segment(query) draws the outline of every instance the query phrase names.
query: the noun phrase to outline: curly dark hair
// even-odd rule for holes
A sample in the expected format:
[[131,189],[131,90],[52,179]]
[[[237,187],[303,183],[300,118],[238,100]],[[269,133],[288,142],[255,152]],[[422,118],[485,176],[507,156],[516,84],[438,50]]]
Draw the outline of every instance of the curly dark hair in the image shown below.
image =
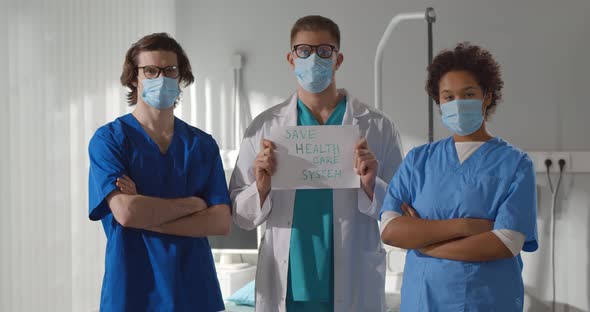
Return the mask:
[[159,50],[173,52],[177,55],[179,72],[178,80],[185,87],[189,85],[195,80],[191,70],[191,65],[185,52],[176,40],[166,33],[155,33],[143,37],[133,44],[126,54],[122,73],[120,79],[122,85],[128,87],[130,90],[127,95],[127,101],[130,106],[137,104],[137,87],[133,84],[137,82],[138,71],[137,70],[137,57],[141,52],[148,51],[155,51]]
[[453,50],[445,50],[439,53],[433,60],[432,64],[427,67],[428,77],[426,85],[426,90],[429,96],[433,98],[437,104],[440,104],[439,91],[439,84],[442,77],[450,71],[464,70],[472,74],[482,89],[484,93],[492,93],[492,97],[491,102],[486,111],[486,120],[495,110],[497,105],[502,99],[502,94],[503,82],[500,70],[500,65],[495,61],[490,52],[476,45],[473,45],[468,42],[459,43]]

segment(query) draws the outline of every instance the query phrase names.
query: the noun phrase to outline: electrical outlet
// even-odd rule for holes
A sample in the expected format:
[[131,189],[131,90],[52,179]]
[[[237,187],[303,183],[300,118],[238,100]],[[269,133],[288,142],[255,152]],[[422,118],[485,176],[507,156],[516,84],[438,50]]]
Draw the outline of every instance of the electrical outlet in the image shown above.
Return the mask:
[[559,173],[559,160],[561,159],[565,160],[564,173],[571,172],[573,167],[571,153],[567,152],[530,152],[529,155],[532,159],[534,163],[535,171],[545,173],[547,170],[545,164],[546,159],[550,159],[552,163],[550,170],[551,173]]

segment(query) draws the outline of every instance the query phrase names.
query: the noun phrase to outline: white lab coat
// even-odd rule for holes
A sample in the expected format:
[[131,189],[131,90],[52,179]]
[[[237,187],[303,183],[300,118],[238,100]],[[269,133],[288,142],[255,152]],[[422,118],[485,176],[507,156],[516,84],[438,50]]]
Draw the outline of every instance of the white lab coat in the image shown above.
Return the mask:
[[[391,121],[380,112],[358,101],[342,89],[338,91],[347,95],[346,111],[343,120],[344,125],[358,125],[361,136],[367,138],[369,147],[379,161],[379,167],[374,196],[372,203],[362,189],[333,189],[334,289],[334,311],[342,312],[351,311],[383,311],[385,304],[384,292],[385,282],[385,252],[382,246],[377,221],[388,184],[402,160],[401,146],[398,133]],[[291,231],[295,194],[294,190],[272,190],[261,208],[253,167],[255,159],[260,149],[260,143],[263,138],[269,138],[271,126],[297,126],[297,97],[295,93],[290,99],[261,113],[252,123],[246,131],[240,150],[238,159],[230,183],[230,191],[233,204],[233,220],[240,227],[248,230],[254,229],[266,221],[266,229],[261,242],[258,258],[256,278],[256,312],[285,312],[288,268]]]

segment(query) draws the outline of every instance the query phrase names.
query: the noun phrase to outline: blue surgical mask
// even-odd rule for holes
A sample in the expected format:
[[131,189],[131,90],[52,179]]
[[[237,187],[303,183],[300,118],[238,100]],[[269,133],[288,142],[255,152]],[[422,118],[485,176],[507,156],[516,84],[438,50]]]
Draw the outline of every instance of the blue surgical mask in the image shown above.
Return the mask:
[[442,120],[445,126],[452,132],[462,136],[466,136],[472,134],[480,128],[483,122],[483,117],[482,108],[483,100],[477,99],[456,99],[454,100],[440,105],[442,113]]
[[313,93],[319,93],[325,90],[329,86],[332,81],[334,61],[330,58],[326,59],[321,58],[315,53],[306,58],[295,58],[295,72],[298,82],[307,91]]
[[173,106],[180,94],[178,80],[166,77],[159,77],[152,79],[146,79],[142,80],[143,88],[142,97],[144,101],[154,108],[161,110],[167,109]]

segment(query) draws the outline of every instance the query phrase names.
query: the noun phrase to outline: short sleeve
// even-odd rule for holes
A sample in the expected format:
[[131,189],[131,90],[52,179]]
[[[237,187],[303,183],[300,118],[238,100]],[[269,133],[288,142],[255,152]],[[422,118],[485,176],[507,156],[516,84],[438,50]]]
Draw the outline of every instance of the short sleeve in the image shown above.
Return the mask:
[[380,220],[384,211],[392,211],[403,215],[401,208],[402,203],[411,203],[411,185],[413,166],[414,148],[407,155],[399,167],[394,176],[389,184],[382,207],[380,215]]
[[208,182],[206,185],[204,192],[204,199],[207,203],[208,206],[218,205],[222,204],[231,205],[228,188],[218,146],[212,138],[213,143],[210,146],[210,158],[212,162],[211,170],[208,177]]
[[526,239],[522,250],[530,252],[537,250],[538,246],[538,241],[536,219],[537,204],[536,201],[536,185],[534,167],[531,159],[527,156],[521,160],[508,191],[506,198],[502,203],[498,209],[494,225],[494,230],[506,229],[516,231],[524,234]]
[[115,141],[110,133],[101,128],[95,134],[90,141],[88,150],[90,161],[88,189],[89,203],[89,218],[94,221],[100,220],[112,212],[106,202],[106,197],[117,188],[115,184],[118,177],[122,176],[125,172],[122,149]]

